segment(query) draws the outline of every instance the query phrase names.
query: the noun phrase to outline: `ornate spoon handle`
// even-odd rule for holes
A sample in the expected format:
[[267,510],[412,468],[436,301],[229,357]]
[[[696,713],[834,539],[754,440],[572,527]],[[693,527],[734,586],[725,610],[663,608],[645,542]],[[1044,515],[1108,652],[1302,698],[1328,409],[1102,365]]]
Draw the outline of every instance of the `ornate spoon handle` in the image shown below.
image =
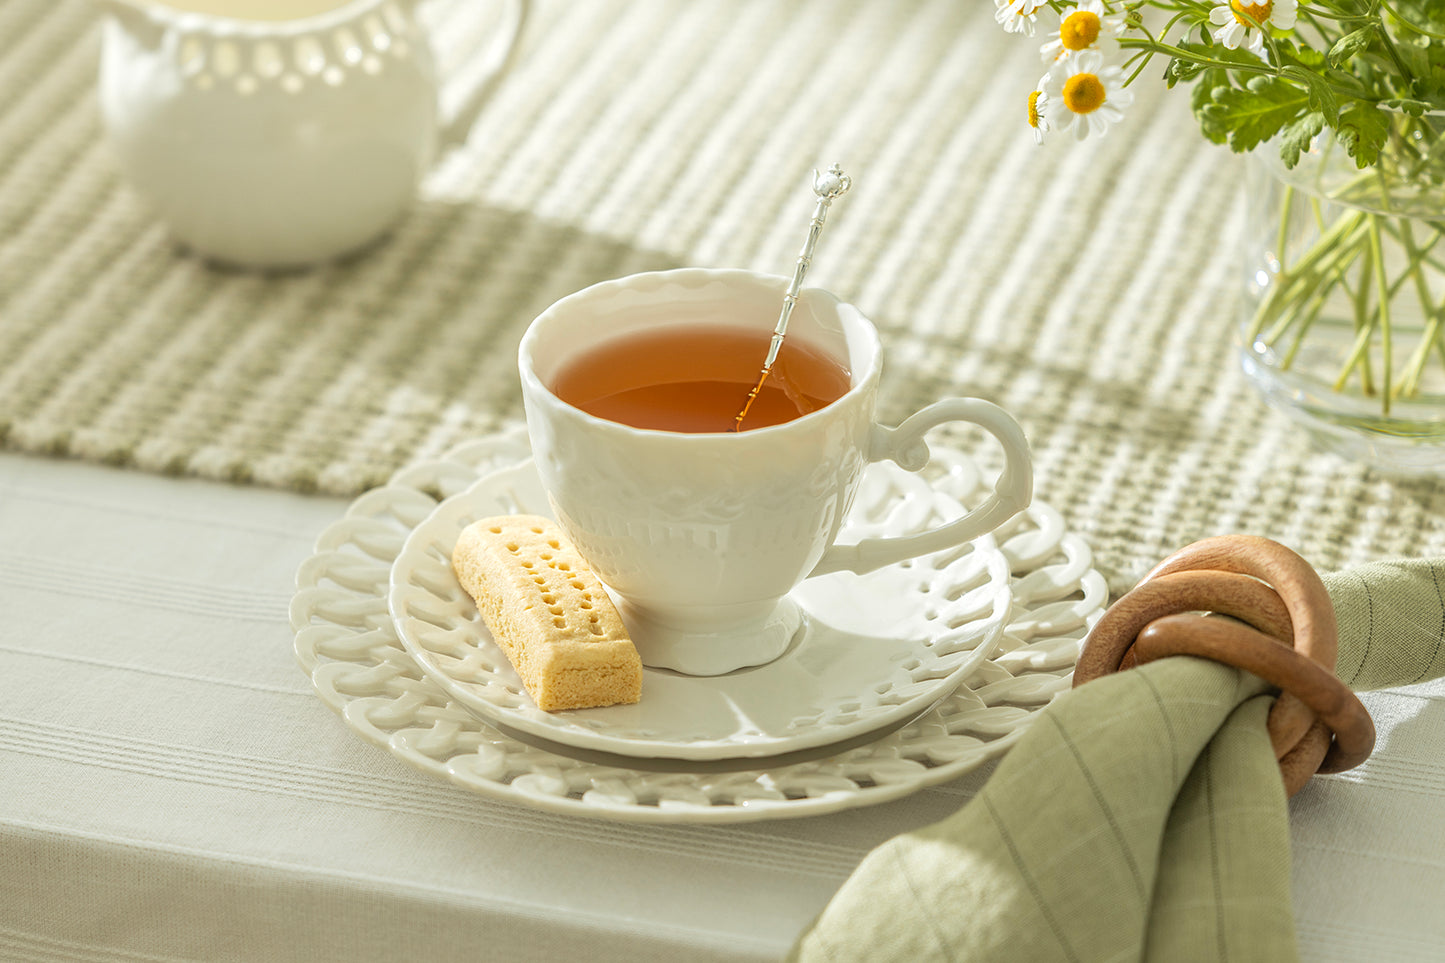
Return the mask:
[[835,164],[825,172],[814,171],[813,190],[818,199],[812,218],[807,238],[797,259],[793,276],[784,297],[783,304],[757,383],[751,390],[735,419],[732,431],[739,431],[743,420],[767,379],[783,344],[792,310],[797,301],[804,277],[811,263],[814,251],[831,203],[851,188],[851,178],[842,171],[839,165]]

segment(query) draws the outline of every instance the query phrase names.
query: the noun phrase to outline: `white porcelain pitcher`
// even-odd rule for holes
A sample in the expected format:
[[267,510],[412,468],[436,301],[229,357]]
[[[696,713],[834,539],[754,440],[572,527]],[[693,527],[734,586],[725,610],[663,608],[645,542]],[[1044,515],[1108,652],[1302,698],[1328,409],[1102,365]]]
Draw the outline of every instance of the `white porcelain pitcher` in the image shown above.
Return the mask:
[[252,268],[293,268],[344,255],[379,238],[403,216],[439,147],[464,140],[491,89],[508,64],[528,12],[527,0],[511,0],[488,64],[489,77],[443,130],[438,122],[438,81],[430,47],[414,11],[415,0],[96,0],[105,9],[100,78],[100,110],[123,171],[180,242],[212,260]]

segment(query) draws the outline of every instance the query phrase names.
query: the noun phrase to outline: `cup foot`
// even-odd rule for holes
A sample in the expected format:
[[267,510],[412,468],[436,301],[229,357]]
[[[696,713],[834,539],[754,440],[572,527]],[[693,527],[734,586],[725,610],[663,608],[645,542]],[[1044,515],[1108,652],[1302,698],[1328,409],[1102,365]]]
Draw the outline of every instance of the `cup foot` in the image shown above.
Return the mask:
[[785,597],[761,617],[720,626],[693,625],[682,629],[622,600],[618,607],[644,665],[653,668],[664,668],[695,676],[716,676],[742,668],[766,664],[778,658],[788,649],[803,625],[803,612],[794,601]]

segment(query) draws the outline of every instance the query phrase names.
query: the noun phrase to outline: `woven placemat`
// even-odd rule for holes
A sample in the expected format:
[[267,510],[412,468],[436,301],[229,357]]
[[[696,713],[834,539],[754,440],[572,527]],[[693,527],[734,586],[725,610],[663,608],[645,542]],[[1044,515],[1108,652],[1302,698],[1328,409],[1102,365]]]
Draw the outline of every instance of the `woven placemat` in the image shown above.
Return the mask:
[[[809,280],[855,302],[880,325],[888,354],[882,414],[893,421],[938,395],[965,393],[994,399],[1021,418],[1036,452],[1038,489],[1097,550],[1099,566],[1121,590],[1166,552],[1199,536],[1241,530],[1281,539],[1324,568],[1385,556],[1445,552],[1445,491],[1436,482],[1391,483],[1362,465],[1311,451],[1303,434],[1263,406],[1240,374],[1233,349],[1243,234],[1242,161],[1201,141],[1182,97],[1143,78],[1124,124],[1101,141],[1035,146],[1023,121],[1024,99],[1042,71],[1035,43],[1001,34],[986,3],[741,0],[724,4],[677,0],[542,0],[517,62],[465,147],[440,159],[411,215],[387,241],[354,260],[284,277],[221,272],[176,249],[118,177],[102,135],[95,100],[98,13],[82,0],[5,0],[0,14],[0,268],[0,436],[8,448],[306,491],[351,494],[382,482],[399,466],[521,417],[514,354],[524,325],[553,299],[597,280],[640,270],[699,264],[788,272],[810,212],[810,168],[842,162],[857,186],[835,209]],[[444,68],[484,47],[495,5],[438,0],[427,7]]]

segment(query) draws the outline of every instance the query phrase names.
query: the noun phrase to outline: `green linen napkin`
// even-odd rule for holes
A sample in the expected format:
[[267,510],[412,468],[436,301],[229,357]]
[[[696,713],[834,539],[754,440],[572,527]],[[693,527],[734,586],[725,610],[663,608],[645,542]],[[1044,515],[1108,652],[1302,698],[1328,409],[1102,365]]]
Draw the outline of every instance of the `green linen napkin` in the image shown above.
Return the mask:
[[[1286,798],[1264,723],[1273,697],[1262,680],[1240,670],[1195,658],[1174,657],[1102,678],[1067,693],[1044,709],[973,800],[952,817],[895,838],[872,851],[792,949],[794,961],[975,961],[1238,960],[1285,961],[1298,959],[1291,903],[1289,835]],[[1373,563],[1325,578],[1340,626],[1339,676],[1356,690],[1411,684],[1445,675],[1445,559]]]

